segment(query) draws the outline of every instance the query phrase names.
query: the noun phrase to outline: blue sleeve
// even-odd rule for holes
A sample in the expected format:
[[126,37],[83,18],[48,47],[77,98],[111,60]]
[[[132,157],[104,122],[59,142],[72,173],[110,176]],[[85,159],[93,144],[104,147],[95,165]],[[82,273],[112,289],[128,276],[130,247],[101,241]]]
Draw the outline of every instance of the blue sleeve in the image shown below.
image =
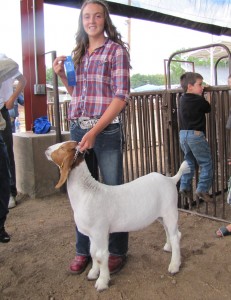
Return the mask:
[[17,100],[20,105],[24,105],[24,96],[21,94],[20,94],[17,99]]

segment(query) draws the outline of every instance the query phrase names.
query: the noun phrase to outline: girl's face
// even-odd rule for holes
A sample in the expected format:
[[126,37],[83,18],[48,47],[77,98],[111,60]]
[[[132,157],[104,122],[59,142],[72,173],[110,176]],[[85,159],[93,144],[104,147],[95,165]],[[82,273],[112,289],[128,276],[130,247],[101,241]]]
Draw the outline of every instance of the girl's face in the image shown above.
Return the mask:
[[187,93],[197,94],[198,95],[202,95],[204,88],[204,86],[202,84],[203,80],[201,79],[197,79],[194,85],[188,84],[188,88]]
[[104,28],[105,22],[104,9],[101,5],[92,3],[88,3],[82,12],[82,20],[84,29],[86,33],[89,37],[96,38],[104,36]]

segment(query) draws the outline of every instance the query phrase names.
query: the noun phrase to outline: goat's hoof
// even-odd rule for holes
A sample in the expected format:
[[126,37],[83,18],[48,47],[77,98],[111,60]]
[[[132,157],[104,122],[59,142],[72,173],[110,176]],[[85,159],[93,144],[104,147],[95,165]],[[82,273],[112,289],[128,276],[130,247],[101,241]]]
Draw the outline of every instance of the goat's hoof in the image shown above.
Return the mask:
[[169,273],[174,274],[179,272],[180,264],[174,264],[170,263],[168,270]]
[[172,249],[170,244],[166,243],[164,247],[163,248],[164,251],[168,252],[172,252]]
[[95,284],[95,288],[96,288],[98,292],[101,292],[107,289],[108,289],[108,281],[105,282],[105,280],[98,278]]
[[98,278],[99,274],[99,272],[91,269],[90,270],[87,276],[87,277],[89,281],[96,280]]

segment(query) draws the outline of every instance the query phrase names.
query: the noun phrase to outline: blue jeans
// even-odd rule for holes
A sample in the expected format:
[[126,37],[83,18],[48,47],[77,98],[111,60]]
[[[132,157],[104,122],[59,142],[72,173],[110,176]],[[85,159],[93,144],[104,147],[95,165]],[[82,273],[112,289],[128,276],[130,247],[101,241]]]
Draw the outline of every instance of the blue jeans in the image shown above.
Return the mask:
[[[122,128],[120,124],[110,124],[97,136],[94,147],[85,156],[86,162],[93,177],[98,180],[98,166],[104,183],[108,185],[119,185],[123,183],[123,139]],[[110,234],[109,243],[109,252],[113,255],[125,255],[128,250],[128,234],[126,231],[121,233],[114,233]],[[77,236],[76,249],[77,255],[83,255],[90,256],[90,242],[88,237],[79,232],[77,228],[76,229]],[[80,142],[82,138],[88,130],[81,129],[77,123],[71,121],[70,126],[70,131],[71,139]]]
[[184,159],[188,162],[191,172],[187,174],[185,174],[181,177],[180,190],[185,190],[190,191],[192,188],[192,181],[194,174],[196,161],[200,168],[199,180],[197,186],[197,192],[208,192],[212,185],[213,175],[213,170],[211,153],[209,145],[205,137],[204,133],[200,131],[188,130],[181,130],[179,135],[180,137],[180,142],[181,148],[184,153]]
[[8,212],[8,206],[10,194],[10,180],[9,163],[7,151],[5,144],[3,141],[2,136],[2,131],[0,131],[0,228],[4,227],[4,226]]

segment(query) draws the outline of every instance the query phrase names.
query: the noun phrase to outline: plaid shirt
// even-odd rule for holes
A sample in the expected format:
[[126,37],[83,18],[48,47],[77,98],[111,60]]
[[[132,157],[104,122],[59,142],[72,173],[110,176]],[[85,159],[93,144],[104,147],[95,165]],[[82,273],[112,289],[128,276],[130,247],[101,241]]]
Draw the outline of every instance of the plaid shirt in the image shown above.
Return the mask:
[[128,101],[130,88],[129,66],[130,66],[127,52],[122,46],[108,39],[107,39],[104,45],[98,48],[90,55],[86,52],[81,63],[77,66],[76,71],[77,82],[72,95],[72,99],[69,108],[68,119],[75,119],[81,116],[92,117],[100,117],[105,111],[112,101],[114,97],[117,97],[124,101]]

